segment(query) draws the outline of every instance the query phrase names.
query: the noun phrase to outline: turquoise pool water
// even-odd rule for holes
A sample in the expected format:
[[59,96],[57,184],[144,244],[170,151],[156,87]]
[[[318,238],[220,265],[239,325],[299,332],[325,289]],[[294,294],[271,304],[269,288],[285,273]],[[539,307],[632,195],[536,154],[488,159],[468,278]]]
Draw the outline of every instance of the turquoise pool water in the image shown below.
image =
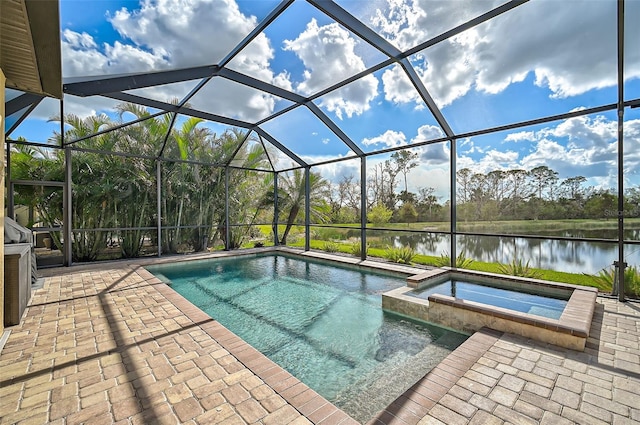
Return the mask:
[[514,290],[490,286],[463,280],[451,279],[444,282],[418,290],[406,294],[427,300],[430,294],[439,294],[499,307],[521,312],[554,319],[559,319],[569,299],[563,299],[540,295]]
[[467,336],[424,323],[413,322],[381,311],[381,293],[405,285],[405,277],[372,273],[365,273],[355,268],[346,268],[280,255],[264,255],[179,263],[149,267],[149,271],[170,282],[171,287],[229,329],[356,419],[364,422],[393,401],[465,340]]

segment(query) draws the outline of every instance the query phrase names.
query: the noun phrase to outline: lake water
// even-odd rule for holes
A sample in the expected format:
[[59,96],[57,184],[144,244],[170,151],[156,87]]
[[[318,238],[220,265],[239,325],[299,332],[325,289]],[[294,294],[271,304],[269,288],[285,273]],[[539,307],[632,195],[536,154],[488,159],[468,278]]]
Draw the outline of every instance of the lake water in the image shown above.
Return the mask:
[[[618,258],[618,248],[616,243],[609,243],[540,239],[532,239],[512,237],[472,236],[462,236],[458,237],[457,250],[458,254],[464,252],[466,257],[476,261],[489,262],[509,263],[514,259],[530,262],[531,267],[575,273],[597,274],[601,269],[609,269]],[[391,235],[389,231],[382,239],[382,246],[410,246],[419,254],[440,256],[441,254],[450,252],[450,244],[448,235],[428,233],[408,233]],[[629,265],[640,265],[640,245],[626,244],[625,249],[625,259]]]

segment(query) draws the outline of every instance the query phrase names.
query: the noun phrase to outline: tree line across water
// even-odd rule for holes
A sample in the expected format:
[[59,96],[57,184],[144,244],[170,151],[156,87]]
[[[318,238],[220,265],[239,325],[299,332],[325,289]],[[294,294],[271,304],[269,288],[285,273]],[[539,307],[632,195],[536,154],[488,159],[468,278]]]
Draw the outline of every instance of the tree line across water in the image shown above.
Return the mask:
[[[202,119],[189,118],[174,125],[169,115],[153,116],[144,108],[129,103],[117,106],[121,118],[114,120],[105,115],[82,118],[72,115],[65,116],[65,142],[74,141],[72,154],[72,252],[74,261],[94,261],[107,244],[118,246],[122,257],[138,257],[147,246],[159,246],[166,253],[206,250],[215,240],[221,240],[231,248],[237,248],[245,241],[260,234],[255,224],[276,222],[285,225],[279,234],[281,243],[285,243],[295,225],[304,222],[305,200],[305,172],[301,169],[278,173],[278,191],[274,194],[274,174],[270,171],[275,155],[258,140],[247,138],[244,131],[233,129],[217,134],[202,124]],[[458,217],[460,221],[531,219],[606,218],[609,211],[617,214],[617,198],[612,192],[585,186],[586,178],[580,176],[559,180],[558,173],[545,166],[528,170],[494,171],[483,175],[464,168],[456,173]],[[409,150],[401,150],[390,155],[389,159],[367,170],[367,218],[370,223],[449,221],[449,200],[441,201],[432,187],[421,187],[415,193],[408,190],[410,171],[419,165],[418,156]],[[312,170],[310,174],[310,219],[312,223],[350,224],[360,222],[361,198],[360,182],[349,175],[334,184]],[[64,181],[65,150],[11,143],[10,167],[12,180],[47,181]],[[61,226],[63,219],[62,188],[19,184],[15,186],[15,204],[29,207],[31,223],[47,227]],[[625,199],[625,209],[632,217],[640,214],[640,188],[628,189]],[[134,116],[141,121],[128,126],[122,126],[125,114]],[[61,135],[56,132],[51,137],[51,145],[60,146]],[[55,245],[62,246],[60,231],[51,233]],[[158,243],[158,203],[160,207],[161,238]],[[276,199],[279,213],[275,221],[273,205]],[[158,200],[158,162],[161,181]],[[227,223],[225,192],[229,203]]]
[[[605,219],[616,218],[618,213],[618,197],[613,189],[605,189],[587,185],[587,177],[577,176],[561,179],[558,172],[546,166],[541,166],[531,169],[496,170],[488,173],[477,173],[466,167],[456,172],[456,200],[458,221],[546,220],[587,219]],[[411,170],[419,165],[418,156],[409,150],[394,152],[387,161],[378,165],[368,172],[367,191],[368,220],[373,223],[399,222],[403,223],[443,221],[450,221],[450,201],[437,198],[434,187],[419,187],[416,192],[408,191],[407,178]],[[359,217],[360,195],[360,185],[349,175],[333,187],[328,198],[334,222],[357,222]],[[626,217],[640,217],[640,185],[626,189],[623,211]]]

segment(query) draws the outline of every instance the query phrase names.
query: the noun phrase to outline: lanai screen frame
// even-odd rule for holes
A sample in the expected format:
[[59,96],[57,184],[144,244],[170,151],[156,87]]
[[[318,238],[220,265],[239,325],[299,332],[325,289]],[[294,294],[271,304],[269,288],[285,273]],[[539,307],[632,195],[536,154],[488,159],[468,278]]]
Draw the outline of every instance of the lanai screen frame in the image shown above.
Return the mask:
[[[303,168],[306,177],[305,250],[310,250],[309,173],[314,167],[357,158],[360,162],[360,226],[361,260],[367,259],[367,230],[385,230],[367,226],[367,158],[373,155],[386,154],[437,143],[450,143],[450,229],[446,233],[450,239],[450,259],[456,261],[456,239],[458,235],[501,236],[532,238],[537,237],[508,234],[461,232],[457,231],[456,180],[456,146],[457,140],[608,111],[616,111],[618,118],[618,265],[624,270],[624,244],[637,242],[624,240],[624,178],[623,121],[625,109],[640,107],[640,99],[625,100],[624,93],[624,0],[617,0],[617,51],[618,102],[609,104],[465,133],[454,132],[408,60],[410,56],[522,5],[529,0],[510,1],[435,37],[405,51],[401,51],[334,2],[323,0],[306,0],[314,7],[385,55],[387,59],[355,75],[310,96],[305,97],[225,67],[296,0],[284,0],[217,64],[175,70],[114,76],[64,79],[64,94],[83,97],[99,96],[156,109],[160,111],[149,116],[75,140],[64,140],[64,100],[60,100],[60,122],[61,144],[55,148],[65,150],[64,210],[63,239],[71,240],[71,152],[83,150],[73,146],[82,140],[165,114],[171,114],[171,124],[168,128],[165,143],[179,115],[195,117],[247,130],[245,139],[255,132],[261,142],[266,140],[299,166],[271,171],[274,175],[274,193],[277,193],[279,173]],[[397,64],[401,67],[441,128],[443,137],[403,146],[364,152],[313,101],[392,64]],[[262,125],[296,108],[306,108],[331,130],[356,156],[309,164],[263,129]],[[291,102],[290,106],[256,122],[247,122],[191,108],[188,103],[202,88],[214,78],[226,79]],[[125,92],[131,90],[173,83],[199,80],[198,84],[176,104],[159,101]],[[26,93],[6,103],[6,116],[23,111],[16,123],[7,132],[7,138],[35,108],[44,97]],[[158,256],[162,255],[160,242],[161,232],[160,195],[161,191],[160,164],[164,161],[195,163],[188,160],[170,160],[162,157],[162,149],[156,157],[146,158],[156,161],[157,178]],[[224,167],[226,178],[225,216],[228,224],[228,169],[235,168],[258,171],[230,165],[233,156],[224,164],[200,164]],[[42,184],[47,182],[21,182],[12,181],[8,178],[8,213],[13,216],[13,184]],[[545,237],[550,239],[612,243],[611,239]],[[65,265],[71,265],[71,244],[64,244]],[[618,297],[624,300],[624,273],[620,272]],[[133,156],[125,153],[94,151],[98,154]],[[277,196],[274,205],[274,221],[278,222]],[[274,244],[278,244],[278,228],[274,225]],[[7,146],[20,142],[7,139]],[[229,225],[226,225],[227,245],[229,240]],[[61,182],[48,182],[56,185]],[[8,166],[10,160],[8,148]]]

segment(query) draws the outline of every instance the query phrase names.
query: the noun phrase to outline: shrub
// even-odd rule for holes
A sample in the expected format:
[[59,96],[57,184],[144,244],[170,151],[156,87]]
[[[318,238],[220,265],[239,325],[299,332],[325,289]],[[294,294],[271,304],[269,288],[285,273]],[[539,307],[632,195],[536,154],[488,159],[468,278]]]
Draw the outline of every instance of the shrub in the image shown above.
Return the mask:
[[[625,267],[624,277],[625,287],[625,293],[638,297],[640,294],[640,269],[634,266]],[[604,291],[610,292],[613,290],[615,282],[615,267],[610,267],[612,268],[601,270],[596,276],[592,276],[596,282],[597,287]]]
[[525,263],[520,259],[514,259],[509,263],[505,264],[501,263],[498,264],[499,273],[521,277],[532,278],[539,278],[543,275],[540,271],[535,269],[531,267],[529,261]]
[[636,297],[640,297],[640,269],[634,266],[630,266],[625,269],[624,277],[625,287],[625,293]]
[[[357,257],[361,257],[362,253],[361,246],[361,241],[356,241],[351,244],[350,249],[351,254]],[[369,246],[368,243],[365,249],[365,255],[369,254],[368,253]]]
[[391,261],[396,263],[407,264],[411,264],[412,261],[416,254],[413,248],[407,246],[398,248],[394,247],[388,248],[385,252],[385,258]]
[[264,247],[264,242],[260,241],[255,241],[254,243],[254,247],[257,248]]
[[[473,263],[472,259],[466,257],[466,253],[463,251],[456,257],[455,266],[456,268],[460,268],[464,269],[468,268]],[[436,267],[451,266],[451,259],[448,252],[444,252],[435,262]]]
[[339,245],[338,243],[329,241],[330,242],[325,242],[322,249],[327,252],[331,253],[336,252],[339,250]]

